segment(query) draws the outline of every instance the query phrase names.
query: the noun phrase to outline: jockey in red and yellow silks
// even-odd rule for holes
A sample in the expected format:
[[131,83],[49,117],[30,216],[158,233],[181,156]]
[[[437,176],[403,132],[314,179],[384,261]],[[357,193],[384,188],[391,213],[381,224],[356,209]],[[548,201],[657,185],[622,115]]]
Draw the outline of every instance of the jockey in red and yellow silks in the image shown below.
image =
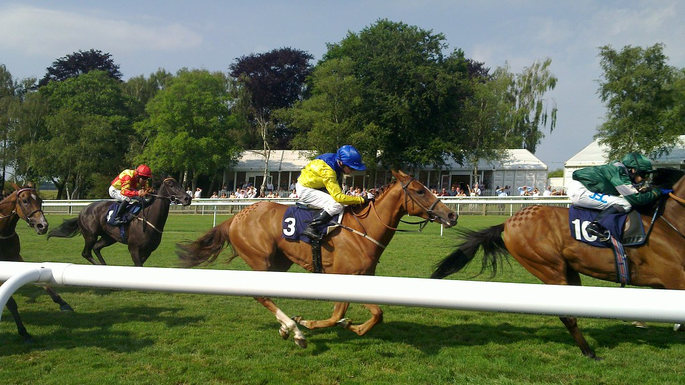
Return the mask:
[[305,166],[302,170],[296,185],[296,192],[301,203],[321,209],[319,213],[302,233],[312,240],[322,239],[316,227],[330,221],[333,215],[339,214],[344,209],[344,205],[364,204],[369,200],[364,197],[345,195],[337,181],[341,173],[350,173],[354,170],[362,171],[366,168],[358,151],[352,145],[344,145],[335,153],[328,153],[320,155]]
[[121,218],[126,208],[133,198],[138,197],[143,197],[148,193],[144,190],[148,185],[148,180],[151,176],[151,170],[147,165],[141,164],[134,170],[127,169],[121,172],[111,183],[109,190],[109,195],[113,198],[120,202],[120,204],[115,215],[114,223],[119,223],[123,222]]

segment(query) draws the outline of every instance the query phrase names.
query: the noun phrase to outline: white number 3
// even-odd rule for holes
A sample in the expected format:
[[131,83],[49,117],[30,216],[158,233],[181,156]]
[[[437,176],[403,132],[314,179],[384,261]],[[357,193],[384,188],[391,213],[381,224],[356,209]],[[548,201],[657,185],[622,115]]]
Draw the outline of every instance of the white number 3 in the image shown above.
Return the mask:
[[287,227],[284,227],[283,232],[283,234],[287,236],[291,236],[295,234],[295,229],[296,219],[293,217],[289,217],[284,220],[285,223],[287,223]]

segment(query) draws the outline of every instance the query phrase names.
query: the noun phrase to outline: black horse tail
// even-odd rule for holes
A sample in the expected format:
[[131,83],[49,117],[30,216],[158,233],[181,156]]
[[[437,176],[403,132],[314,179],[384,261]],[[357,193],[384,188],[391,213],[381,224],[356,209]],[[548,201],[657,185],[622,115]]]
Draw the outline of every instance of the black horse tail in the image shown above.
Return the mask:
[[177,244],[177,254],[180,259],[180,264],[185,267],[192,267],[200,265],[213,263],[221,252],[230,241],[228,234],[233,217],[212,228],[205,234],[193,242],[189,243],[181,243]]
[[78,223],[78,217],[70,219],[64,220],[62,224],[57,228],[50,231],[47,236],[48,240],[51,237],[69,238],[73,237],[77,235],[81,232]]
[[437,264],[436,269],[430,277],[440,279],[457,272],[464,268],[475,256],[481,246],[484,252],[484,256],[480,273],[482,273],[488,268],[491,268],[493,277],[497,271],[498,261],[501,262],[508,253],[501,235],[504,229],[504,223],[478,231],[465,230],[460,233],[464,241],[457,250],[452,253]]

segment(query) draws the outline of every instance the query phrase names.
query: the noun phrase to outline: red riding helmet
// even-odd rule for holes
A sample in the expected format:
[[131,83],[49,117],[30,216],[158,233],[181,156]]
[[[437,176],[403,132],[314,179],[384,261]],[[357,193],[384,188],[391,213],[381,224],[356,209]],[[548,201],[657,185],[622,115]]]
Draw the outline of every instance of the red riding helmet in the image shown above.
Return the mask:
[[150,167],[144,164],[142,164],[138,166],[135,171],[138,176],[149,178],[151,177],[151,171]]

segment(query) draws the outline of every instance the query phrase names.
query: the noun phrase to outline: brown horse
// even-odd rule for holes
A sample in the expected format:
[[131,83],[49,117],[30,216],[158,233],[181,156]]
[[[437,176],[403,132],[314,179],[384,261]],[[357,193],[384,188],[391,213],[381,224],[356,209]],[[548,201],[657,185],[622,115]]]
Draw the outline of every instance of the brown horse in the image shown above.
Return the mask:
[[[34,188],[21,188],[14,186],[16,190],[0,202],[0,260],[7,261],[23,262],[20,252],[20,240],[16,230],[16,226],[19,219],[23,219],[40,235],[44,234],[49,227],[42,210],[42,201]],[[23,337],[25,341],[30,341],[31,337],[25,328],[20,318],[15,300],[11,296],[7,303],[7,307],[10,311],[15,321],[19,335]],[[62,311],[74,311],[55,291],[49,287],[45,286],[46,291],[55,303],[59,304]]]
[[164,228],[169,212],[170,203],[181,204],[185,206],[190,205],[192,199],[174,178],[165,178],[156,194],[149,194],[151,200],[136,218],[131,222],[125,225],[126,239],[122,237],[119,227],[107,224],[106,215],[113,201],[100,201],[92,203],[79,213],[78,217],[66,220],[59,227],[48,234],[48,238],[53,237],[72,237],[79,233],[83,235],[85,242],[82,256],[93,264],[97,264],[90,252],[94,252],[102,265],[107,264],[99,250],[117,242],[127,244],[130,253],[135,266],[142,266],[151,254],[160,244]]
[[[391,240],[402,217],[406,214],[423,217],[428,220],[437,221],[448,227],[456,225],[457,215],[444,204],[421,183],[400,171],[393,171],[396,181],[384,187],[375,202],[364,206],[347,207],[342,222],[342,227],[338,227],[322,241],[322,261],[324,272],[336,274],[354,274],[373,275],[384,248]],[[233,217],[220,224],[192,243],[179,245],[179,255],[184,266],[195,266],[205,263],[213,262],[228,242],[233,248],[233,258],[239,255],[253,270],[266,271],[287,271],[294,262],[308,270],[313,271],[311,246],[303,242],[286,240],[282,235],[282,220],[287,206],[271,202],[258,202],[241,211]],[[355,325],[343,318],[350,303],[336,303],[331,318],[324,320],[303,320],[298,317],[294,320],[285,315],[268,297],[254,297],[257,301],[270,310],[281,324],[279,333],[285,340],[293,331],[295,342],[302,347],[306,347],[305,337],[297,327],[297,323],[311,329],[328,327],[339,324],[361,336],[382,320],[382,310],[375,304],[364,304],[371,314],[371,318],[362,324]]]
[[[498,262],[509,253],[530,272],[546,284],[569,285],[581,285],[580,274],[608,281],[618,282],[614,255],[610,248],[596,248],[577,241],[570,234],[568,220],[568,208],[532,206],[521,210],[501,224],[479,231],[464,231],[465,242],[439,264],[431,278],[442,278],[460,270],[473,259],[480,246],[484,251],[482,271],[489,267],[496,272]],[[658,206],[662,213],[654,223],[647,242],[643,246],[625,248],[629,261],[630,283],[634,285],[670,289],[685,289],[685,199],[685,178],[680,170],[670,170],[672,177],[669,186],[674,185],[674,192],[662,199]],[[595,354],[578,328],[576,317],[560,317],[584,355],[596,359]],[[652,215],[642,215],[642,223],[648,229],[652,221]],[[653,208],[648,208],[640,213],[647,214]]]

